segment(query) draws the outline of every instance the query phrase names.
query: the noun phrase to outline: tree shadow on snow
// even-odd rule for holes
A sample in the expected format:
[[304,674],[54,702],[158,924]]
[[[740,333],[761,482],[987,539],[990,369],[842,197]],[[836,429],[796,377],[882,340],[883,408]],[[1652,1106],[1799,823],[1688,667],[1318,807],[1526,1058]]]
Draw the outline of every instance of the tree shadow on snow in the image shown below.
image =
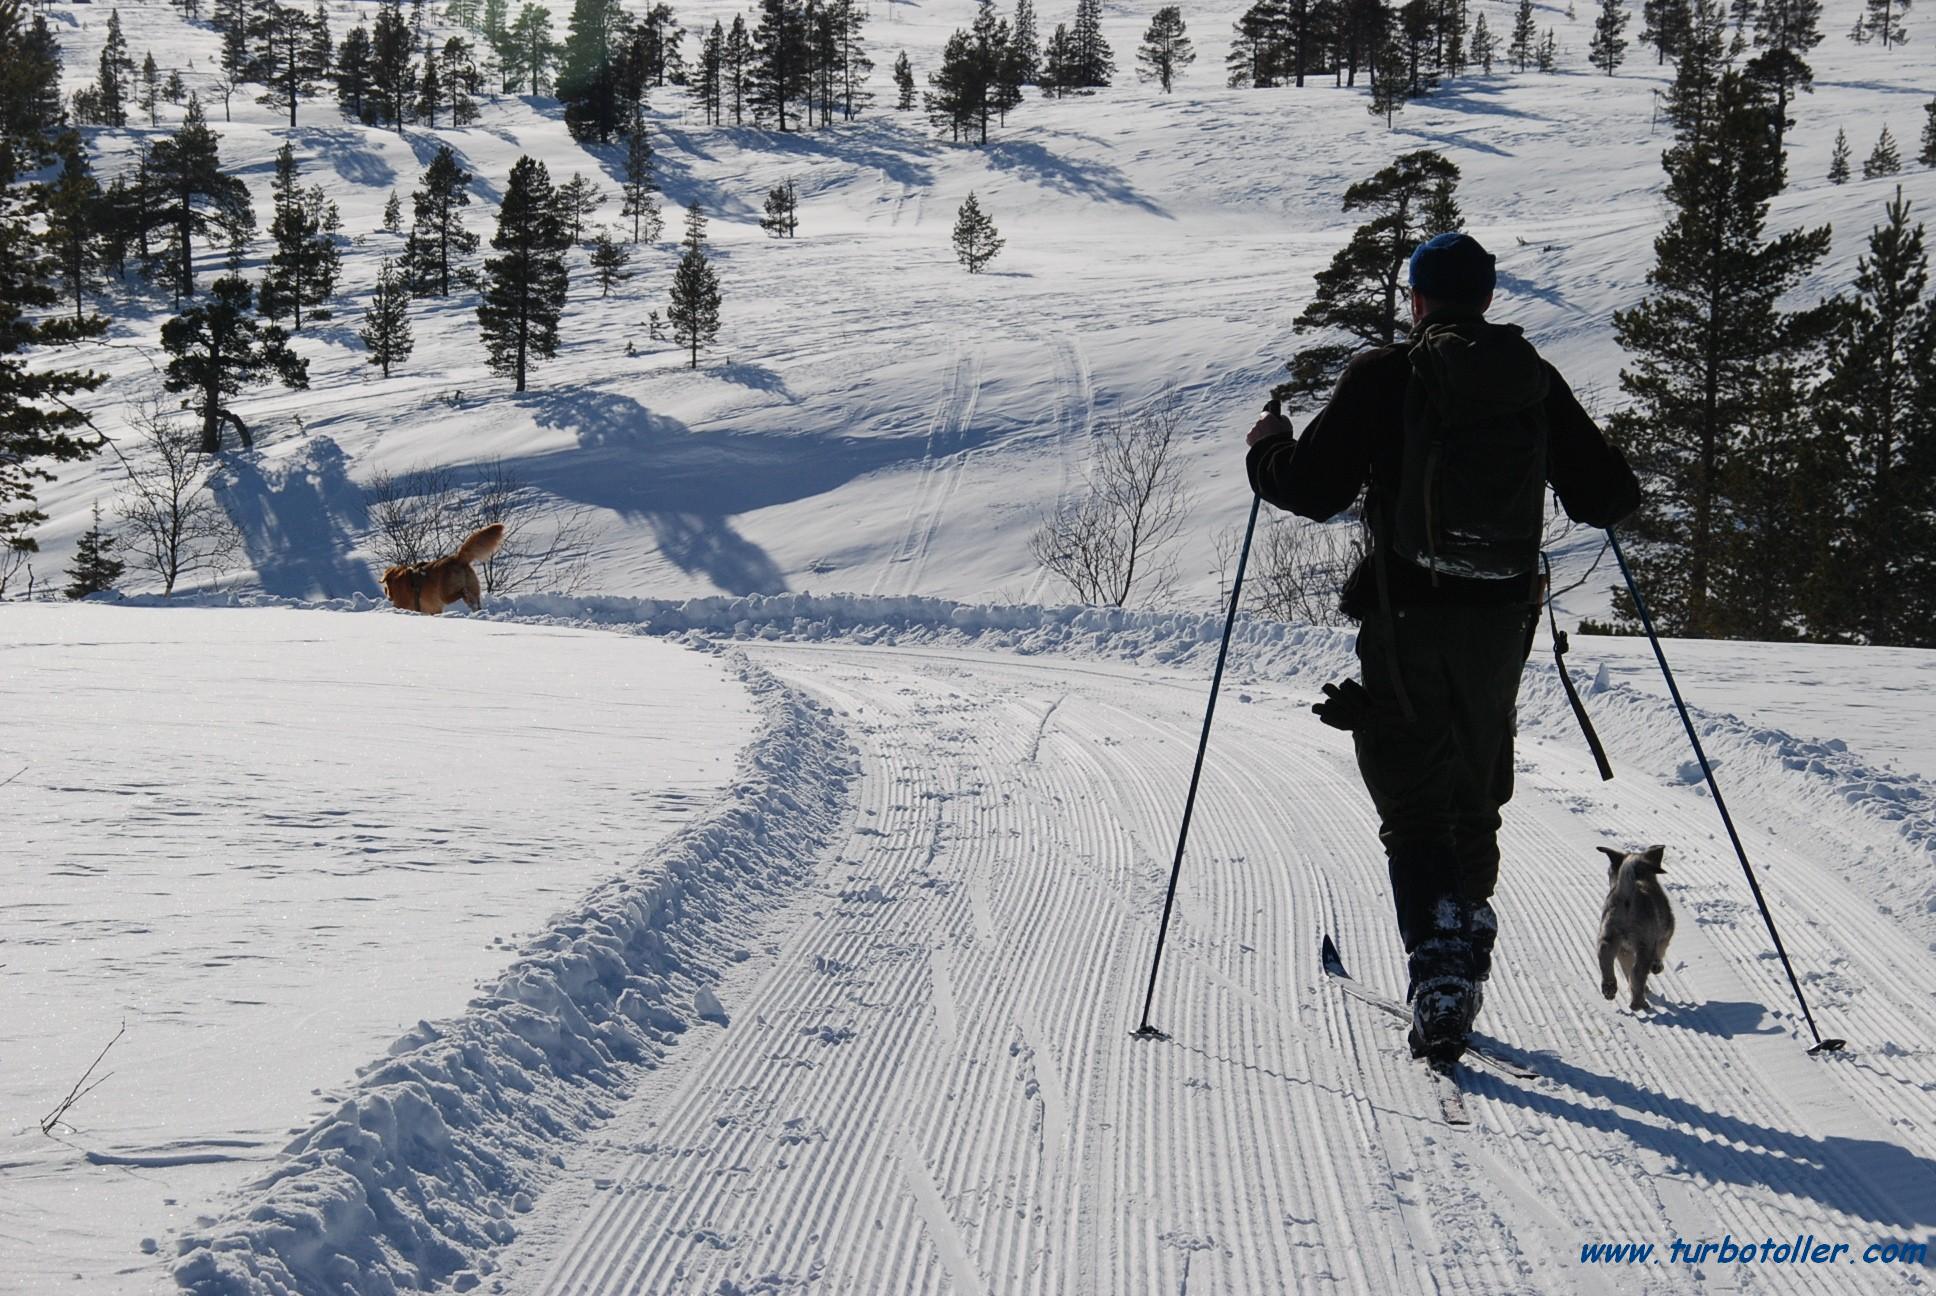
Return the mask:
[[316,437],[289,461],[264,472],[259,454],[228,456],[216,479],[217,498],[243,537],[245,548],[265,593],[293,597],[338,597],[375,591],[377,585],[369,565],[350,557],[353,547],[351,533],[368,527],[364,492],[348,476],[344,451],[329,437]]
[[331,166],[342,180],[361,186],[382,187],[394,185],[398,178],[394,169],[377,150],[368,147],[365,132],[343,128],[305,127],[298,132],[298,140],[319,161]]
[[[1562,1120],[1620,1138],[1667,1160],[1670,1172],[1771,1190],[1776,1193],[1811,1199],[1824,1207],[1882,1228],[1907,1229],[1936,1225],[1936,1163],[1895,1143],[1836,1135],[1819,1138],[1720,1113],[1693,1102],[1573,1065],[1548,1052],[1530,1054],[1541,1076],[1579,1092],[1583,1102],[1479,1072],[1467,1080],[1478,1094],[1549,1120]],[[1812,1065],[1838,1065],[1832,1058]]]
[[792,404],[799,403],[798,398],[788,389],[782,376],[774,371],[756,363],[744,361],[733,361],[718,367],[712,371],[715,375],[747,388],[776,395]]
[[926,436],[826,439],[724,430],[700,430],[652,412],[628,396],[592,389],[529,394],[521,400],[540,426],[570,429],[578,439],[576,447],[507,460],[506,469],[537,487],[558,496],[649,522],[667,557],[687,573],[701,575],[734,594],[782,592],[787,586],[771,556],[732,529],[731,518],[737,514],[820,495],[885,466],[920,459],[926,450]]
[[1012,172],[1052,190],[1105,202],[1127,205],[1166,219],[1173,219],[1170,213],[1135,190],[1120,170],[1104,163],[1080,161],[1059,156],[1040,144],[1032,141],[1003,140],[990,143],[983,151],[991,164],[1001,170]]

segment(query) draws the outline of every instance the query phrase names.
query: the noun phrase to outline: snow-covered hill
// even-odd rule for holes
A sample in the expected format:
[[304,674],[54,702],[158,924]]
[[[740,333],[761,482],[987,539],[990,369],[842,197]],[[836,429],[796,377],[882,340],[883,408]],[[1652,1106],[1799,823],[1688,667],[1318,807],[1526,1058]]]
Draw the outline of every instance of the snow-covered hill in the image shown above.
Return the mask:
[[[1091,422],[1167,394],[1182,404],[1199,519],[1179,546],[1184,597],[1215,599],[1218,545],[1244,518],[1239,436],[1298,340],[1290,325],[1352,221],[1338,210],[1343,189],[1406,149],[1442,148],[1465,172],[1460,197],[1472,229],[1501,255],[1500,315],[1521,322],[1600,409],[1619,397],[1610,311],[1638,300],[1662,215],[1656,97],[1667,76],[1641,48],[1612,79],[1585,67],[1591,12],[1539,7],[1565,48],[1564,72],[1468,78],[1406,108],[1392,131],[1366,112],[1363,88],[1224,90],[1221,59],[1240,6],[1224,2],[1187,15],[1200,57],[1169,97],[1127,71],[1155,0],[1107,6],[1105,28],[1124,70],[1116,87],[1090,97],[1026,102],[984,150],[937,141],[918,113],[894,113],[886,67],[903,47],[923,77],[971,4],[885,4],[868,27],[881,103],[855,123],[799,135],[705,126],[680,90],[661,90],[653,109],[669,213],[690,200],[707,208],[727,299],[720,345],[696,373],[645,333],[647,311],[663,309],[672,245],[650,252],[625,290],[601,301],[580,267],[557,361],[539,367],[522,398],[486,371],[469,298],[417,305],[417,353],[387,382],[369,366],[353,334],[379,259],[401,243],[378,228],[391,189],[407,197],[435,146],[448,142],[475,176],[470,224],[486,234],[510,164],[522,153],[604,180],[614,221],[617,157],[574,144],[550,99],[498,98],[469,129],[364,129],[319,98],[290,132],[277,113],[238,96],[222,148],[266,215],[272,156],[286,138],[342,210],[353,248],[336,320],[304,336],[311,391],[258,390],[241,407],[268,430],[269,445],[234,464],[227,498],[251,537],[252,583],[275,593],[340,595],[371,587],[360,486],[379,473],[498,457],[560,507],[594,510],[597,561],[582,591],[669,596],[802,590],[1034,599],[1063,597],[1032,564],[1025,542],[1039,515],[1081,480]],[[1913,142],[1936,77],[1936,42],[1885,51],[1846,40],[1854,0],[1830,0],[1812,95],[1801,96],[1777,227],[1832,222],[1836,246],[1805,293],[1843,288],[1893,181],[1825,182],[1835,131],[1845,128],[1860,158],[1883,125]],[[216,36],[160,3],[122,8],[130,48],[203,83],[216,55]],[[111,456],[65,472],[50,491],[43,575],[64,564],[96,501],[114,497],[120,472]],[[153,380],[161,302],[132,317],[123,300],[114,339],[89,359],[116,378],[95,404],[110,430],[135,383]],[[989,274],[965,275],[947,245],[956,206],[973,189],[1009,240]],[[107,7],[54,3],[72,89],[91,78]],[[791,176],[800,188],[799,239],[771,241],[754,224],[766,187]],[[147,128],[89,132],[110,174]],[[1900,180],[1923,214],[1936,211],[1936,172],[1912,167]],[[707,2],[679,12],[693,29],[736,11]],[[328,9],[339,36],[367,6],[336,3]],[[1510,26],[1506,4],[1481,0],[1496,32]]]

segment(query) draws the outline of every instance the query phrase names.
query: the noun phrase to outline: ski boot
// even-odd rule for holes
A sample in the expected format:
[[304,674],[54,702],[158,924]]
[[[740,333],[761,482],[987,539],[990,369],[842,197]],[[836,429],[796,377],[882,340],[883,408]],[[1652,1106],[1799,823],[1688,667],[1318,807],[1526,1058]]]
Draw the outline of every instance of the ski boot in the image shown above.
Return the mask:
[[1482,983],[1489,974],[1496,921],[1490,904],[1446,897],[1439,901],[1430,930],[1409,953],[1408,964],[1413,1023],[1407,1039],[1413,1056],[1445,1065],[1455,1061],[1463,1054],[1482,1001]]

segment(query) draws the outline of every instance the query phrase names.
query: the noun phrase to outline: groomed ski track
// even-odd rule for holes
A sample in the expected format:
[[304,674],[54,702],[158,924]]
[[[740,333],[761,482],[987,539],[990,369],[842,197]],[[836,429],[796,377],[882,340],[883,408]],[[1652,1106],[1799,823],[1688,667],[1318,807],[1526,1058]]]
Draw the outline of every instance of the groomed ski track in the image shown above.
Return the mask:
[[[1717,740],[1739,775],[1727,789],[1825,1033],[1849,1037],[1850,1055],[1810,1060],[1786,988],[1705,794],[1679,778],[1678,725],[1653,702],[1610,695],[1595,706],[1621,778],[1600,785],[1552,687],[1534,688],[1505,832],[1500,959],[1480,1026],[1534,1061],[1539,1080],[1467,1077],[1470,1128],[1450,1129],[1390,1021],[1322,984],[1317,940],[1334,931],[1355,974],[1387,994],[1402,988],[1379,856],[1347,740],[1305,711],[1320,679],[1235,679],[1221,705],[1154,1016],[1169,1042],[1132,1040],[1208,675],[1107,661],[834,641],[748,645],[754,660],[834,707],[863,757],[851,833],[718,989],[728,1024],[699,1026],[638,1089],[499,1253],[498,1289],[556,1296],[633,1293],[1076,1293],[1886,1291],[1927,1288],[1931,1269],[1862,1265],[1852,1258],[1873,1240],[1929,1241],[1936,1224],[1932,970],[1926,914],[1892,922],[1862,883],[1876,869],[1928,870],[1907,831],[1823,788],[1821,777]],[[1601,842],[1664,843],[1680,928],[1649,1020],[1600,999],[1592,944],[1605,881]],[[1807,1236],[1855,1248],[1835,1266],[1665,1263],[1669,1242]],[[1582,1245],[1654,1243],[1655,1263],[1584,1265]]]

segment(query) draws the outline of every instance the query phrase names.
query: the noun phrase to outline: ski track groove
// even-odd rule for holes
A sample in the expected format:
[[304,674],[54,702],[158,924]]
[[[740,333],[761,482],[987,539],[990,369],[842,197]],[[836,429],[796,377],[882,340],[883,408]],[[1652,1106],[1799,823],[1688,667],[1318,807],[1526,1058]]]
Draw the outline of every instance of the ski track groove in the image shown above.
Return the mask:
[[[1139,675],[1134,707],[1119,702],[1123,671],[991,655],[794,645],[766,653],[774,670],[845,710],[864,756],[854,829],[718,1043],[697,1049],[613,1142],[627,1188],[555,1231],[543,1293],[722,1290],[772,1277],[819,1290],[1046,1292],[1292,1291],[1604,1292],[1621,1285],[1569,1258],[1581,1242],[1757,1235],[1915,1236],[1936,1214],[1928,1157],[1926,1051],[1809,1061],[1792,1035],[1785,988],[1704,796],[1636,772],[1581,797],[1571,749],[1523,737],[1518,795],[1502,835],[1502,946],[1481,1029],[1528,1054],[1539,1080],[1467,1074],[1471,1130],[1448,1128],[1398,1029],[1322,984],[1315,944],[1329,929],[1367,985],[1403,993],[1383,867],[1347,738],[1318,728],[1289,697],[1224,711],[1206,769],[1152,1018],[1171,1041],[1132,1041],[1202,703],[1201,682]],[[1917,949],[1907,936],[1849,950],[1831,936],[1856,929],[1862,901],[1830,871],[1799,867],[1813,843],[1786,821],[1757,828],[1749,849],[1783,893],[1797,966],[1841,969],[1854,986],[1817,1011],[1825,1030],[1879,1040],[1920,1040],[1929,1014],[1888,987],[1888,963]],[[1680,926],[1651,1022],[1599,1000],[1592,944],[1604,878],[1590,822],[1666,840]],[[1846,1273],[1807,1267],[1731,1276],[1746,1290],[1846,1291]],[[1871,1184],[1836,1137],[1905,1146]],[[1623,1274],[1646,1291],[1692,1291],[1692,1269]],[[1724,1115],[1679,1094],[1731,1095]]]

